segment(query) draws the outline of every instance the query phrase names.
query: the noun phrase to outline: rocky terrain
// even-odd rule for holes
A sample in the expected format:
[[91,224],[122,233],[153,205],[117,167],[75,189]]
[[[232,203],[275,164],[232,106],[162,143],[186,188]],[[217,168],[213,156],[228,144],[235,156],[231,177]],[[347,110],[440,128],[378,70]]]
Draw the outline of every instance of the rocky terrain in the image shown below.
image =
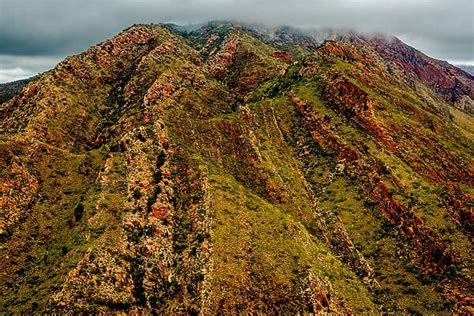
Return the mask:
[[287,27],[274,29],[255,28],[227,22],[213,22],[193,30],[172,25],[136,25],[79,55],[69,57],[0,105],[0,209],[0,280],[2,313],[83,313],[110,312],[184,314],[262,313],[266,314],[325,313],[353,314],[383,312],[418,314],[474,314],[472,237],[474,228],[474,77],[442,61],[434,60],[394,38],[330,32],[305,32]]

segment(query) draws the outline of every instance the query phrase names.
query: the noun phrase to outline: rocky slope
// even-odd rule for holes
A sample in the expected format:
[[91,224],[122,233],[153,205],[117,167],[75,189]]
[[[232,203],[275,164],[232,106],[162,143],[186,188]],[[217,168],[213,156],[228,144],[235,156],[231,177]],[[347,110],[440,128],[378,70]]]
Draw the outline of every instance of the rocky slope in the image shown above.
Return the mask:
[[434,60],[397,40],[353,34],[307,33],[289,28],[272,30],[215,22],[192,31],[170,25],[137,25],[79,55],[68,58],[23,88],[22,92],[0,106],[1,207],[0,308],[3,313],[37,312],[66,313],[113,311],[174,314],[263,313],[272,314],[314,312],[354,313],[371,312],[437,313],[473,313],[472,258],[474,163],[473,77],[444,62]]

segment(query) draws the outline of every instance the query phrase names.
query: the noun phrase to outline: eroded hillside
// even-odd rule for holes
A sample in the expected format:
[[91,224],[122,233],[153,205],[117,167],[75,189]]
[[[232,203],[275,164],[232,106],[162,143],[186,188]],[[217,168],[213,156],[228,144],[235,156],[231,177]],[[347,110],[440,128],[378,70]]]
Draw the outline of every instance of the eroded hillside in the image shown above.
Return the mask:
[[135,25],[117,36],[63,62],[27,85],[20,94],[0,106],[1,238],[0,280],[2,312],[88,312],[109,311],[179,313],[187,314],[333,312],[337,313],[388,312],[429,313],[473,313],[472,256],[474,164],[473,77],[445,63],[433,60],[398,41],[354,35],[333,36],[322,44],[317,37],[284,28],[272,33],[228,23],[213,23],[188,33],[171,26]]

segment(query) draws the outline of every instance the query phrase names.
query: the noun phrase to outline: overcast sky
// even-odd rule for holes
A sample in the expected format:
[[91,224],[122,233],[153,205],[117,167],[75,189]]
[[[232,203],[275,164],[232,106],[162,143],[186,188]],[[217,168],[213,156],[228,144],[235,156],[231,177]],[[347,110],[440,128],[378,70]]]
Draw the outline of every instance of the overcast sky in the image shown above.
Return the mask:
[[366,32],[383,32],[397,36],[409,44],[433,57],[455,63],[474,64],[474,0],[271,0],[0,0],[0,83],[27,77],[51,68],[66,56],[84,51],[91,46],[112,36],[134,23],[147,23],[172,22],[180,24],[193,24],[213,20],[232,20],[270,25],[288,25],[306,27],[348,28]]

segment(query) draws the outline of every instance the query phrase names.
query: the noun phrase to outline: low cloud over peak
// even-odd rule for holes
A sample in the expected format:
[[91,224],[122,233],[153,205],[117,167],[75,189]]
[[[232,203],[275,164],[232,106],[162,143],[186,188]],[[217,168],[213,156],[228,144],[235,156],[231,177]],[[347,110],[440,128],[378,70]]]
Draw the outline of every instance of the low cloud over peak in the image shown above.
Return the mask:
[[[19,56],[28,56],[32,58],[47,59],[58,61],[65,56],[83,51],[93,45],[110,37],[134,23],[171,22],[182,24],[191,24],[214,20],[233,20],[270,25],[288,25],[300,27],[319,27],[352,29],[362,32],[380,32],[395,35],[420,50],[433,57],[454,62],[472,63],[474,59],[474,29],[473,22],[474,2],[470,0],[443,1],[439,0],[293,0],[129,0],[104,0],[100,1],[88,0],[0,0],[0,55]],[[12,69],[23,68],[14,62],[14,57],[11,64],[0,63],[0,81],[5,80],[5,73],[15,73]]]

